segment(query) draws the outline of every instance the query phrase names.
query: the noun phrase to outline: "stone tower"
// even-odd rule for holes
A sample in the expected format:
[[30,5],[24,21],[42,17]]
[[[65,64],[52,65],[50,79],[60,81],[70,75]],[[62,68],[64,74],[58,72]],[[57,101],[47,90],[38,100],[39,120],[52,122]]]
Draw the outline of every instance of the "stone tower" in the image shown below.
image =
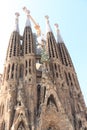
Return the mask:
[[49,22],[49,17],[45,15],[46,21],[46,38],[41,37],[41,39],[37,42],[37,36],[32,31],[30,20],[30,15],[27,9],[27,18],[24,30],[23,36],[20,35],[19,30],[19,13],[16,13],[15,28],[11,35],[9,42],[5,63],[3,75],[0,81],[0,130],[87,130],[87,112],[85,104],[83,97],[74,67],[68,51],[61,37],[59,29],[57,24],[55,24],[57,35],[57,39],[56,41]]

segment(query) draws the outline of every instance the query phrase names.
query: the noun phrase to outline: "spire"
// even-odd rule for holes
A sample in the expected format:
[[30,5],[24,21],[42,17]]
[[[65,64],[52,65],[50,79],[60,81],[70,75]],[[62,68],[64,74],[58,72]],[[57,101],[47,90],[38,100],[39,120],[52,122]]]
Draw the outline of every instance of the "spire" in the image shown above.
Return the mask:
[[59,27],[57,23],[55,24],[57,35],[57,43],[64,43],[64,42],[61,36],[60,31],[58,27]]
[[15,26],[14,31],[20,32],[19,31],[19,19],[17,18],[21,15],[17,12],[15,14],[16,18],[15,19]]
[[49,20],[49,16],[47,15],[45,16],[46,22],[46,35],[48,32],[52,32],[52,30],[50,26]]
[[23,8],[24,12],[27,14],[27,18],[26,22],[25,27],[31,27],[30,18],[30,11],[26,9],[28,8],[24,7]]

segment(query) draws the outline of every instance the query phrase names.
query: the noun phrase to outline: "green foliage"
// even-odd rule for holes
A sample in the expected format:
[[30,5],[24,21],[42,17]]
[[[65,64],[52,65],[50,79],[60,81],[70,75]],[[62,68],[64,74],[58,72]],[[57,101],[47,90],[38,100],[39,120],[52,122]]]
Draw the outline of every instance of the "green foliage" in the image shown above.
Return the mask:
[[49,56],[44,46],[41,53],[41,61],[42,63],[45,62],[49,61]]

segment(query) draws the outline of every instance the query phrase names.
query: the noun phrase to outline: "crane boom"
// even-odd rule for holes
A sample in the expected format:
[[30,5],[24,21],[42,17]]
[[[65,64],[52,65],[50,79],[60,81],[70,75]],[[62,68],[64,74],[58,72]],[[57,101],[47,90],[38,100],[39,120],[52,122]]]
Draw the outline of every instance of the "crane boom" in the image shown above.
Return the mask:
[[23,11],[24,9],[25,13],[28,13],[29,17],[35,26],[33,27],[36,29],[38,37],[39,36],[41,35],[41,30],[39,24],[36,23],[36,22],[30,14],[30,11],[26,9],[28,8],[24,7],[23,6]]
[[41,34],[41,30],[39,24],[37,24],[31,15],[30,16],[29,14],[30,18],[34,24],[35,26],[34,27],[37,31],[38,36],[42,35]]

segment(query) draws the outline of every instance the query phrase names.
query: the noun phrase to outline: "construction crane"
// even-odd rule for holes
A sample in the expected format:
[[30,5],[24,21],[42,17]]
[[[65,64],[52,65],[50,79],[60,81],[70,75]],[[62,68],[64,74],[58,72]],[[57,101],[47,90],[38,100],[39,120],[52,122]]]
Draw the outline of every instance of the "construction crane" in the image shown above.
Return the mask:
[[41,30],[39,24],[36,23],[36,22],[30,14],[30,11],[25,7],[23,7],[24,12],[28,15],[29,15],[29,17],[35,26],[33,27],[36,29],[38,37],[39,36],[41,36]]

